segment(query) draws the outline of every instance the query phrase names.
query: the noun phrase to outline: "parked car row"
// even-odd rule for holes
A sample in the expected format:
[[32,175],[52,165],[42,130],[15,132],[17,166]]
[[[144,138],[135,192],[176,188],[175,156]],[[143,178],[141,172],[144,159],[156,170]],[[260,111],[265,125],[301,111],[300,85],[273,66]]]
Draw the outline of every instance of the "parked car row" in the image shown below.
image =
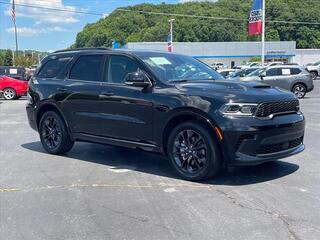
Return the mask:
[[268,63],[264,68],[256,62],[241,66],[241,68],[237,69],[221,69],[217,70],[222,76],[229,80],[248,81],[261,81],[275,87],[279,87],[286,90],[291,91],[299,98],[303,98],[308,92],[312,91],[314,87],[313,80],[318,73],[310,71],[312,69],[317,69],[320,62],[315,64],[309,65],[309,70],[294,63],[289,64],[285,64],[281,62],[274,62]]
[[6,100],[12,100],[20,98],[21,96],[26,94],[27,93],[28,85],[28,81],[30,78],[34,73],[38,65],[34,65],[29,68],[20,67],[8,66],[0,66],[0,98],[4,98]]

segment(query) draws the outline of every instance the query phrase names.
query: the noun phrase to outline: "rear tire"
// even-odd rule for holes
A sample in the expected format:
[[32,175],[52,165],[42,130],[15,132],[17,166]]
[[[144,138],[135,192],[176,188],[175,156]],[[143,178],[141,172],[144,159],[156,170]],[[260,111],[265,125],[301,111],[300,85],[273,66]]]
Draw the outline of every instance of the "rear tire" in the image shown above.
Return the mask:
[[304,98],[306,94],[307,90],[306,86],[304,84],[298,83],[299,84],[295,84],[292,89],[292,91],[296,96],[297,97],[300,99]]
[[215,140],[208,129],[202,125],[196,122],[191,121],[179,125],[172,131],[169,137],[167,147],[170,164],[178,175],[184,179],[192,181],[204,180],[212,177],[218,173],[221,167],[221,156]]
[[60,115],[53,111],[48,111],[42,115],[39,126],[39,131],[41,142],[44,148],[48,153],[53,154],[63,154],[71,150],[74,144],[74,141],[72,141],[66,125],[64,121]]
[[3,98],[6,100],[12,100],[16,99],[17,93],[16,95],[16,91],[12,88],[7,88],[3,90]]
[[315,72],[310,72],[310,74],[313,80],[316,80],[318,76],[319,75]]

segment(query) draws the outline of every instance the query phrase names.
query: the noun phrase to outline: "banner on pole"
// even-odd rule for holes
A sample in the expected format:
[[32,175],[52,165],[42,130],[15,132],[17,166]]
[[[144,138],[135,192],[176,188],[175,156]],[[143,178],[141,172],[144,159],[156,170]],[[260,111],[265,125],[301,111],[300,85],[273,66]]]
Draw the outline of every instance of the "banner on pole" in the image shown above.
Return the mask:
[[262,10],[263,5],[262,2],[264,0],[254,0],[253,3],[249,18],[248,30],[248,34],[249,36],[260,35],[262,34],[262,27],[263,29],[262,22]]

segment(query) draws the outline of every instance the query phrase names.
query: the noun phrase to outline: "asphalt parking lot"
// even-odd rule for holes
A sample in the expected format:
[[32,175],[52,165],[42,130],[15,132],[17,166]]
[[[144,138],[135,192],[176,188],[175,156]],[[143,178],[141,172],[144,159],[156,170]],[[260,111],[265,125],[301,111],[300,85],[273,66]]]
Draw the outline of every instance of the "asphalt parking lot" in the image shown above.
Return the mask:
[[320,239],[320,114],[319,110],[320,100],[320,80],[315,82],[315,90],[301,101],[301,107],[307,118],[307,124],[305,142],[307,149],[302,154],[275,162],[253,167],[236,168],[221,174],[216,178],[202,183],[194,183],[181,180],[176,177],[165,159],[157,155],[137,151],[86,143],[77,143],[71,152],[64,156],[47,155],[42,148],[37,133],[28,126],[25,110],[26,100],[8,101],[0,101],[0,238],[8,240],[15,239],[91,239],[260,239]]

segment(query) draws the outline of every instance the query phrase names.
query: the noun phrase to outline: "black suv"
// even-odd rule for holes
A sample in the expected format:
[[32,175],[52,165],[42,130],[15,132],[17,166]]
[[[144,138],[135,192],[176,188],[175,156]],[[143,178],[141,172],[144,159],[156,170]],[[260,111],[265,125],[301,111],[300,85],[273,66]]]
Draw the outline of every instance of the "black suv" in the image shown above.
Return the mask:
[[215,175],[221,167],[258,164],[268,161],[272,161],[299,153],[304,150],[303,140],[305,125],[304,115],[299,111],[299,101],[292,93],[259,83],[249,82],[225,81],[222,76],[208,66],[188,56],[158,52],[100,49],[75,49],[55,52],[44,59],[40,67],[30,81],[28,96],[27,112],[30,126],[39,132],[42,144],[46,151],[53,154],[62,154],[68,152],[76,141],[83,141],[135,148],[161,153],[169,157],[173,169],[182,177],[189,180],[201,180]]

